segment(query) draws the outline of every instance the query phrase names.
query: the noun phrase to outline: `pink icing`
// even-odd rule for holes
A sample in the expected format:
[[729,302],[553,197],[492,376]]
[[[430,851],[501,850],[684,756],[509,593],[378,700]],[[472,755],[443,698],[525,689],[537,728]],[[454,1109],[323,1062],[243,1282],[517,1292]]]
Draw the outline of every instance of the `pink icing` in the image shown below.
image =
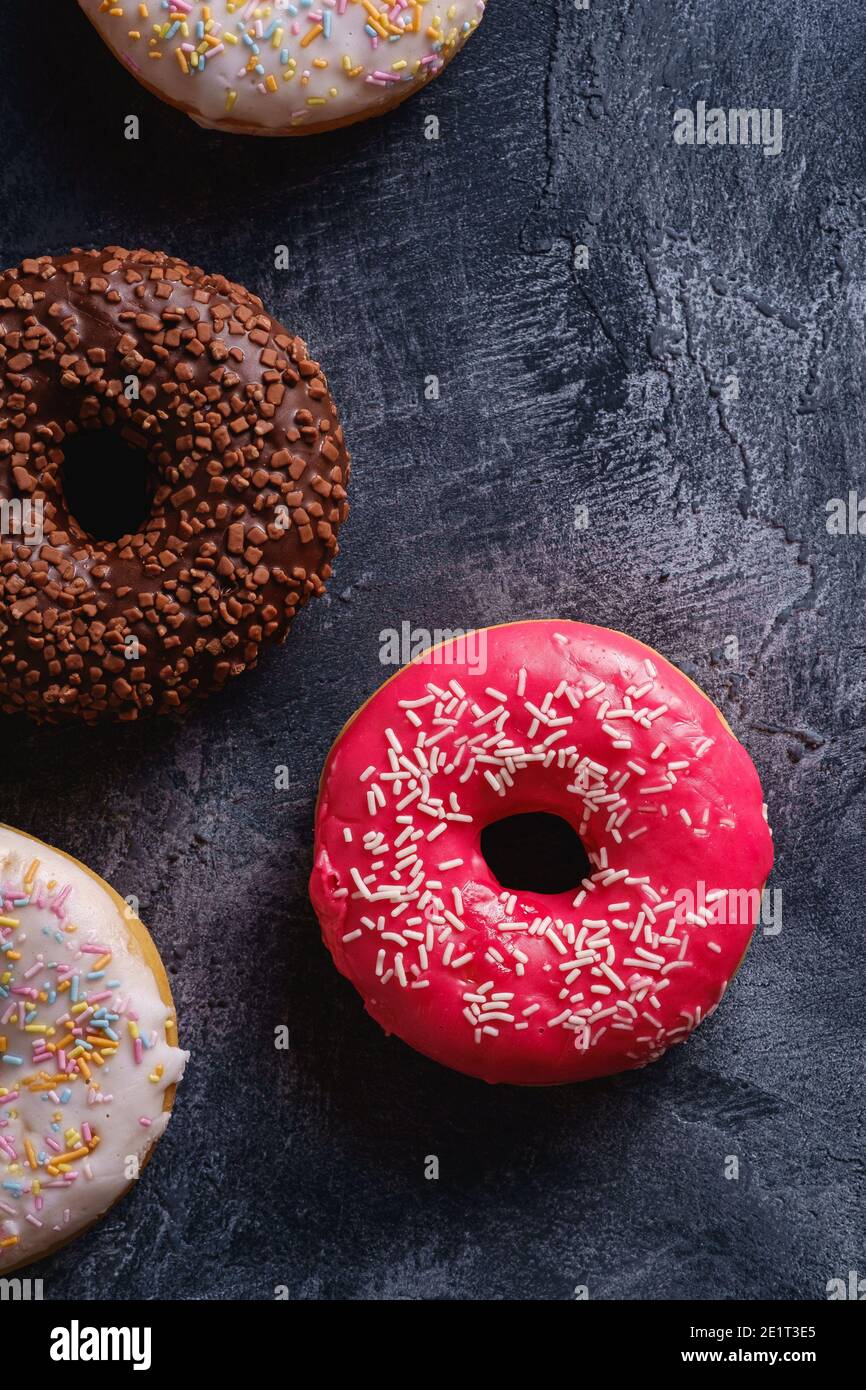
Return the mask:
[[[329,951],[381,1026],[437,1061],[490,1082],[549,1084],[590,1078],[644,1065],[687,1036],[716,1007],[749,942],[774,856],[758,778],[751,760],[705,695],[657,653],[623,634],[579,623],[530,621],[484,630],[484,661],[473,645],[452,640],[404,668],[375,694],[339,735],[325,765],[318,804],[311,894]],[[573,824],[589,855],[593,870],[581,889],[563,894],[511,893],[496,882],[480,851],[481,829],[506,815],[532,810],[554,812]]]

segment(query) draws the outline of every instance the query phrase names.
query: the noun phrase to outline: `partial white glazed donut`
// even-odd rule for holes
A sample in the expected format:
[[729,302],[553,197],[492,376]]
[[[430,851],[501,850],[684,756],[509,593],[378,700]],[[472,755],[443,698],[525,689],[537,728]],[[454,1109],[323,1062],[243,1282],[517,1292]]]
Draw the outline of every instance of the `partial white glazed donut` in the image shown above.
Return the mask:
[[15,830],[0,825],[0,1275],[44,1256],[95,1222],[129,1187],[167,1125],[176,1087],[188,1056],[177,1047],[174,1009],[165,970],[148,932],[111,888],[77,861]]
[[387,111],[435,77],[481,22],[485,0],[212,0],[208,5],[196,0],[78,0],[113,51],[154,94],[185,111],[202,125],[245,133],[271,135],[303,134],[335,128]]

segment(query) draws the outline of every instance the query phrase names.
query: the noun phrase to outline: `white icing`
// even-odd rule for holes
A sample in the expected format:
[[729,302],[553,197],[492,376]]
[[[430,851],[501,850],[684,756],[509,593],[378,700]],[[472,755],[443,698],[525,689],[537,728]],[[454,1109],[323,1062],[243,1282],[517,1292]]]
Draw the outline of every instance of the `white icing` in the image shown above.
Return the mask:
[[116,55],[142,80],[167,99],[184,107],[201,125],[242,127],[261,134],[278,134],[301,128],[359,119],[384,110],[434,77],[478,25],[484,13],[484,0],[309,0],[184,0],[170,5],[158,0],[78,0]]
[[[181,1078],[188,1055],[173,1044],[173,1013],[162,1000],[156,978],[106,887],[73,861],[15,831],[0,826],[0,886],[4,895],[0,912],[0,930],[0,1059],[0,1273],[18,1263],[35,1259],[103,1214],[126,1189],[168,1123],[164,1092]],[[74,976],[78,976],[78,1002],[107,992],[108,998],[96,1002],[86,1031],[96,1038],[107,1035],[93,1024],[100,1009],[119,1016],[108,1023],[118,1040],[117,1050],[100,1067],[87,1052],[90,1081],[76,1068],[75,1039],[65,1047],[67,1073],[48,1090],[36,1090],[41,1078],[59,1077],[59,1053],[34,1054],[34,1047],[61,1042],[86,1014],[71,1015]],[[9,904],[9,892],[20,889],[33,859],[40,861],[27,906]],[[102,958],[86,947],[105,946],[112,954],[101,979],[85,980]],[[66,1173],[48,1170],[59,1157],[54,1145],[64,1153],[87,1147],[89,1154],[66,1162]],[[130,1022],[143,1039],[142,1062],[136,1061]],[[71,985],[52,1000],[51,993],[67,978]],[[21,1022],[54,1031],[25,1032]],[[25,988],[41,992],[38,1001],[20,992]],[[90,1148],[84,1125],[99,1142]]]

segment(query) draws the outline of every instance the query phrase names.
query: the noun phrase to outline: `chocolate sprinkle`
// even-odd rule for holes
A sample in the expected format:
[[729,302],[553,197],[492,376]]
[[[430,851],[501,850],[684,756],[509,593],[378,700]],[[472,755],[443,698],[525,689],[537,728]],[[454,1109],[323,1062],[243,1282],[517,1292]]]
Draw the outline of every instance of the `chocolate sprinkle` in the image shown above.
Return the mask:
[[[0,708],[55,723],[67,718],[135,720],[143,712],[181,712],[257,662],[262,645],[284,641],[296,610],[324,589],[348,507],[349,456],[326,378],[301,339],[286,332],[248,290],[163,253],[112,248],[33,258],[0,275],[0,501],[41,504],[43,538],[0,534]],[[138,533],[105,543],[85,535],[68,511],[62,483],[63,441],[81,430],[108,429],[147,453],[158,480],[151,510]]]

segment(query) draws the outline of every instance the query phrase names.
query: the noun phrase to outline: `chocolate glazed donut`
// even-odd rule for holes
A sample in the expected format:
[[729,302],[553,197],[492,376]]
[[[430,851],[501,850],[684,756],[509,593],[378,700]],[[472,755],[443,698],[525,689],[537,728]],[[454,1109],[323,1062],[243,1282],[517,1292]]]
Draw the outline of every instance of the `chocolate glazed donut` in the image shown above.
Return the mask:
[[[29,259],[0,278],[0,705],[5,712],[25,711],[40,720],[133,720],[145,712],[179,712],[256,664],[261,646],[284,639],[296,610],[324,588],[346,514],[349,457],[325,377],[301,340],[282,329],[248,290],[162,253],[111,248]],[[138,533],[108,543],[87,536],[70,513],[63,486],[64,441],[80,431],[108,429],[147,454],[154,476],[153,507]],[[20,517],[39,522],[22,534]]]

